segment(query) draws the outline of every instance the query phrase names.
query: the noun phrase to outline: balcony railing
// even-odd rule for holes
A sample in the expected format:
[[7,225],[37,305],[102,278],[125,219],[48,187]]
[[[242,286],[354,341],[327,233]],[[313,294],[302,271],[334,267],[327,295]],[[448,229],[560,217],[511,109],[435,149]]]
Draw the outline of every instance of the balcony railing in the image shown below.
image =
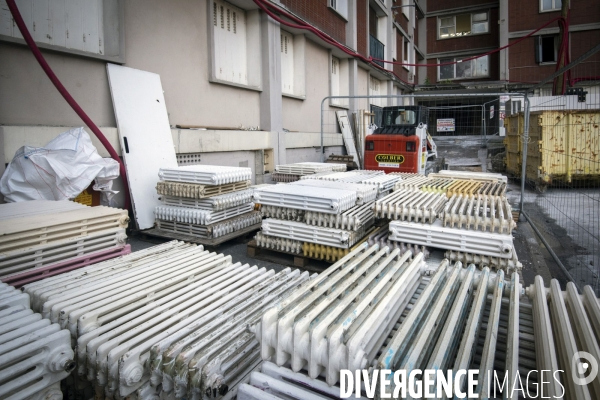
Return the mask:
[[[378,40],[378,39],[371,35],[370,36],[370,43],[369,47],[370,51],[370,56],[377,59],[384,59],[384,44]],[[382,67],[384,67],[384,63],[381,61],[374,61],[374,62]]]

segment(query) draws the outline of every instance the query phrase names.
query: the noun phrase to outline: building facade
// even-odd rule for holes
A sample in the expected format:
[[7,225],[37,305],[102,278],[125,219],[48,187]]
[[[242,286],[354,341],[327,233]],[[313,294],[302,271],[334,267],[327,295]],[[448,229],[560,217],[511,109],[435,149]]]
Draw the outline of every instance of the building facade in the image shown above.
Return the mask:
[[[160,74],[173,134],[192,138],[204,134],[179,127],[207,127],[213,138],[201,146],[183,144],[175,150],[181,154],[204,153],[201,163],[219,160],[256,166],[255,175],[269,175],[261,161],[265,150],[273,154],[270,164],[320,159],[321,112],[347,111],[349,116],[360,109],[372,110],[397,103],[392,99],[372,99],[366,102],[350,99],[322,99],[331,96],[399,95],[418,91],[472,85],[495,86],[493,91],[506,90],[521,81],[536,81],[554,71],[552,47],[556,48],[557,22],[511,48],[470,61],[442,66],[435,65],[484,54],[523,36],[560,14],[560,0],[502,0],[498,2],[471,0],[225,0],[91,0],[79,1],[23,0],[17,3],[32,35],[61,81],[92,119],[107,132],[117,148],[116,124],[106,71],[107,62]],[[0,141],[3,167],[21,145],[42,146],[61,128],[83,124],[52,85],[26,47],[4,1],[0,1]],[[599,41],[600,1],[571,0],[570,28],[571,60]],[[331,121],[324,127],[326,151],[342,152],[338,125]],[[592,70],[588,63],[585,77],[600,76]],[[261,135],[251,146],[245,138]],[[249,127],[260,129],[259,133],[247,133]],[[198,143],[193,138],[178,143]],[[590,60],[598,64],[598,54]]]

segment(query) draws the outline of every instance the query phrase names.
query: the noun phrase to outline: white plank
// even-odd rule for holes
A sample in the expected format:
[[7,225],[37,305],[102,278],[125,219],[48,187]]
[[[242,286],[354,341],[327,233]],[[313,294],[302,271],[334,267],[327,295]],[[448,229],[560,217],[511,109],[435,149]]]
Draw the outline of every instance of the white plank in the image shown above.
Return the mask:
[[360,161],[358,157],[353,135],[352,129],[349,121],[348,116],[346,111],[336,111],[337,118],[342,132],[343,138],[348,155],[352,155],[356,163],[360,166]]
[[154,226],[154,208],[160,204],[159,197],[155,189],[160,167],[177,167],[176,155],[172,137],[161,83],[159,75],[148,72],[120,66],[108,63],[107,67],[110,87],[124,161],[126,166],[129,186],[135,219],[139,229],[147,229]]

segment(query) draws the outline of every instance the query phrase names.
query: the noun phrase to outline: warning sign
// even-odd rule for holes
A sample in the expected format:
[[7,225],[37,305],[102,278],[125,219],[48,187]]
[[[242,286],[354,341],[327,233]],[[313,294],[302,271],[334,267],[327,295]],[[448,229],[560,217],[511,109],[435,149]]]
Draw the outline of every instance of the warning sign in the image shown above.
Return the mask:
[[454,132],[455,130],[455,119],[453,118],[446,118],[444,119],[437,119],[437,132]]
[[378,163],[379,168],[380,167],[395,168],[399,168],[401,163],[403,163],[405,159],[403,155],[391,154],[377,154],[375,159]]

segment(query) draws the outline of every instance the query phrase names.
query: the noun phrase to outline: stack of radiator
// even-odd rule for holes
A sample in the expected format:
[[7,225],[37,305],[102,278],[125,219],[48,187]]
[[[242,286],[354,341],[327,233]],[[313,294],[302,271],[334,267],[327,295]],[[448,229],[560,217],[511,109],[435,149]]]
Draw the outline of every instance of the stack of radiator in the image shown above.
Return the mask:
[[127,211],[108,207],[89,207],[69,201],[56,201],[37,200],[4,204],[0,205],[0,254],[0,280],[17,287],[29,282],[121,255],[130,253],[130,246],[125,244],[126,236],[125,230],[129,220]]
[[[233,398],[238,386],[261,362],[259,344],[246,327],[257,324],[263,311],[287,296],[290,292],[312,278],[306,273],[286,269],[278,273],[232,262],[231,257],[206,251],[200,246],[173,241],[82,269],[27,285],[23,289],[31,296],[34,309],[53,322],[67,328],[76,346],[76,387],[85,388],[84,382],[90,382],[97,398],[123,398],[137,395],[139,399],[172,398]],[[89,398],[92,394],[89,389],[74,393],[74,398]]]
[[389,240],[400,242],[402,246],[415,245],[439,248],[446,251],[446,257],[453,261],[460,261],[464,263],[473,263],[481,267],[488,266],[509,272],[513,269],[522,267],[514,250],[512,232],[516,225],[513,219],[511,207],[506,198],[506,178],[498,174],[446,171],[437,174],[408,176],[396,183],[393,193],[377,200],[374,206],[375,217],[389,219]]
[[[304,179],[289,184],[257,189],[254,194],[254,200],[261,205],[261,212],[266,218],[262,223],[262,231],[255,236],[257,246],[273,250],[295,254],[302,254],[307,257],[334,262],[349,252],[351,248],[365,237],[374,221],[372,205],[378,194],[378,186],[368,184],[352,183],[315,179]],[[350,174],[353,172],[337,173],[338,174]]]
[[161,168],[159,172],[160,180],[157,185],[157,192],[161,197],[162,205],[155,207],[156,228],[167,237],[172,237],[210,239],[216,239],[259,224],[262,218],[259,212],[255,211],[252,196],[253,191],[250,187],[251,169],[247,168],[204,165],[196,165],[172,168]]
[[386,175],[383,171],[355,170],[353,171],[327,174],[323,175],[308,175],[301,178],[303,180],[316,180],[333,181],[341,183],[358,183],[366,185],[371,185],[377,187],[377,194],[378,198],[385,196],[392,191],[396,183],[404,179],[400,176],[391,174]]
[[0,398],[13,400],[30,399],[62,399],[62,393],[60,387],[60,381],[66,378],[75,367],[74,353],[71,347],[71,340],[69,332],[63,329],[57,324],[45,319],[39,314],[34,314],[30,307],[30,299],[28,294],[23,293],[11,286],[0,283]]
[[[337,390],[341,370],[385,370],[410,372],[416,370],[479,370],[476,392],[483,398],[517,398],[506,393],[506,388],[521,387],[533,394],[542,391],[548,396],[563,397],[561,384],[541,376],[536,371],[565,371],[559,378],[564,388],[564,398],[581,399],[599,398],[600,379],[580,386],[573,381],[578,365],[573,362],[579,352],[590,353],[588,359],[599,360],[600,303],[588,285],[581,296],[573,283],[568,283],[564,293],[555,279],[546,289],[541,277],[536,277],[535,284],[524,290],[515,271],[508,279],[501,270],[495,273],[486,268],[478,271],[473,264],[466,267],[443,260],[433,272],[423,267],[422,254],[415,256],[411,261],[408,254],[398,259],[398,250],[363,244],[309,282],[264,312],[260,321],[253,329],[260,343],[262,359],[276,364],[264,363],[261,370],[251,374],[249,383],[239,389],[239,399],[309,398],[325,399],[330,397],[325,383]],[[380,378],[376,379],[375,398],[389,398],[394,388],[394,379],[389,375],[390,386],[382,388]],[[487,390],[494,387],[491,379],[504,384],[505,392],[496,397]],[[458,386],[463,389],[466,375]]]
[[310,162],[302,162],[298,163],[279,165],[275,166],[275,172],[271,175],[274,182],[285,183],[294,182],[300,180],[302,176],[311,175],[322,175],[337,172],[346,171],[346,164],[345,164]]

